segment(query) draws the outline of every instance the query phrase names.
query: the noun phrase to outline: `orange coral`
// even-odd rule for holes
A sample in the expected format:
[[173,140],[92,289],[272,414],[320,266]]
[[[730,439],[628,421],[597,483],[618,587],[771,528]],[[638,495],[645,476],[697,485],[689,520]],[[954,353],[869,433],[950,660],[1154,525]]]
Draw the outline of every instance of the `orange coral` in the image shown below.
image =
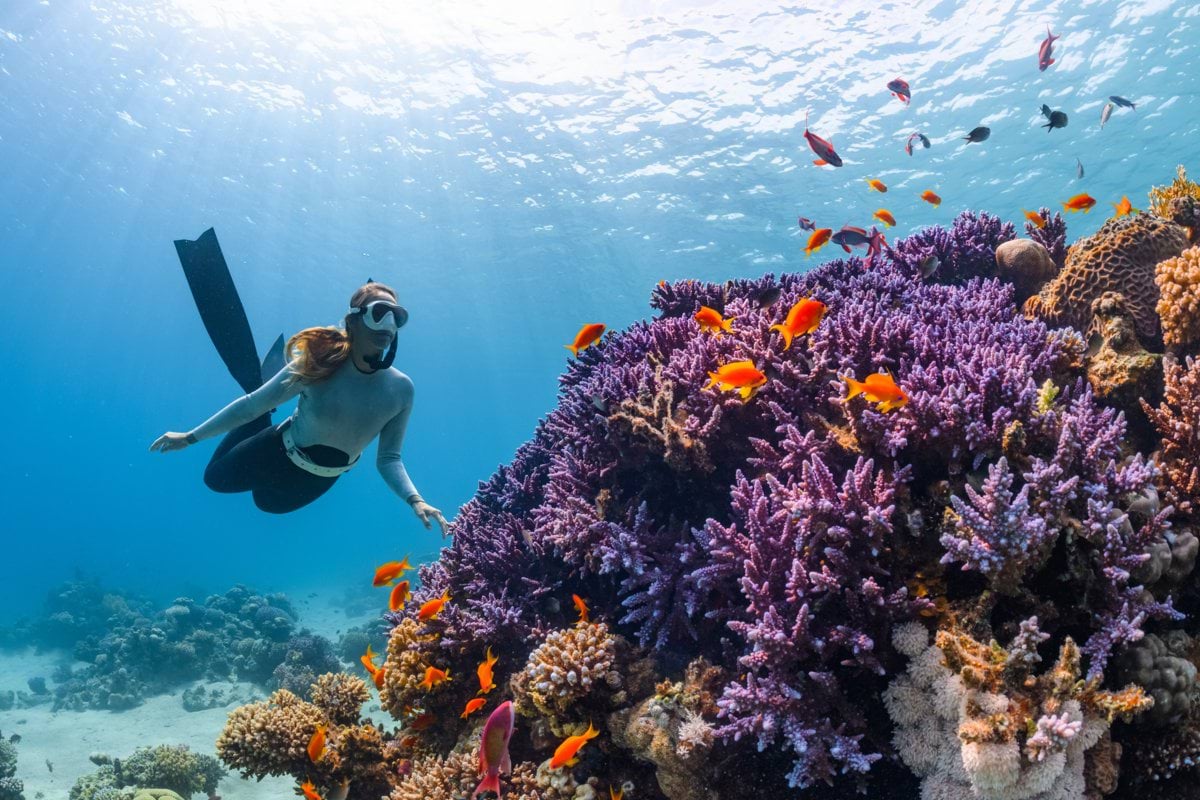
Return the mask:
[[1092,302],[1106,292],[1115,292],[1124,296],[1125,304],[1133,318],[1138,336],[1150,344],[1159,340],[1160,324],[1155,308],[1160,296],[1155,280],[1155,267],[1160,261],[1177,256],[1187,247],[1187,232],[1183,227],[1146,213],[1108,220],[1096,234],[1080,240],[1070,247],[1064,269],[1039,293],[1025,302],[1024,311],[1027,316],[1041,318],[1052,326],[1070,325],[1086,333],[1092,322]]
[[1188,357],[1184,363],[1171,363],[1164,371],[1164,399],[1156,409],[1143,400],[1142,407],[1162,439],[1157,460],[1162,468],[1162,487],[1165,498],[1181,514],[1194,514],[1200,495],[1200,363]]
[[1155,279],[1160,291],[1160,298],[1157,304],[1157,310],[1162,322],[1164,343],[1170,347],[1182,347],[1200,341],[1200,245],[1184,251],[1178,256],[1164,260],[1157,265]]
[[1172,200],[1188,198],[1200,202],[1200,185],[1188,179],[1184,167],[1179,164],[1176,178],[1169,186],[1153,187],[1149,193],[1151,213],[1164,218],[1170,219],[1172,215]]

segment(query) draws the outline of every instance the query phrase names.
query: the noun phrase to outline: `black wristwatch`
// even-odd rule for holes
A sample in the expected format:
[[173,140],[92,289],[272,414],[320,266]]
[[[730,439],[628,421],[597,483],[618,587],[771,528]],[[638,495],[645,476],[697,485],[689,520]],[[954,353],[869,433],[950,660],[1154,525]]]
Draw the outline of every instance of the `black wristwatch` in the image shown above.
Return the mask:
[[198,440],[193,433],[189,432],[185,437],[185,441],[190,445],[197,444]]

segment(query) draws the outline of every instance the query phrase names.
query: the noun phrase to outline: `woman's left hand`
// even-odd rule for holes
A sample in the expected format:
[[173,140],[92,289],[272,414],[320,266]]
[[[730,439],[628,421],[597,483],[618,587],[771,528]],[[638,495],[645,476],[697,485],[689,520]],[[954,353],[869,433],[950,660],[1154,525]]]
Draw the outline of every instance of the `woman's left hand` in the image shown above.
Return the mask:
[[427,503],[422,500],[418,500],[412,506],[414,512],[428,531],[432,529],[431,521],[436,521],[440,527],[441,533],[444,539],[448,534],[448,523],[440,510]]

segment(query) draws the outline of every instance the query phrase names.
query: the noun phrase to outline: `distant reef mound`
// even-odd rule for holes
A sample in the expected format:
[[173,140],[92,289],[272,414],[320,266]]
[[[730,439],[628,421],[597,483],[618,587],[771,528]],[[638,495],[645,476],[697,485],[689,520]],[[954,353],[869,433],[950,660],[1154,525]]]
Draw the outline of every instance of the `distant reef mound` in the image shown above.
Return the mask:
[[[1200,195],[1183,177],[1155,193],[1155,213],[1133,212],[1068,247],[1065,221],[1047,209],[1023,233],[987,213],[963,212],[949,228],[926,228],[867,258],[846,257],[804,273],[727,281],[659,283],[650,299],[656,314],[583,350],[562,375],[557,406],[455,518],[453,544],[420,570],[421,587],[396,614],[384,659],[370,667],[382,707],[401,723],[399,729],[360,716],[372,686],[348,675],[322,677],[307,700],[286,689],[234,712],[217,748],[223,761],[247,775],[288,774],[349,798],[444,800],[468,795],[478,781],[476,755],[482,721],[505,698],[518,713],[503,797],[707,800],[773,797],[1015,800],[1189,795],[1200,759],[1196,556],[1200,470],[1197,254],[1187,198]],[[804,298],[826,304],[821,323],[786,346],[777,328]],[[847,397],[847,381],[890,375],[908,401],[885,412],[878,396]],[[746,360],[762,375],[747,399],[720,386],[721,367]],[[548,760],[563,739],[590,725],[600,731],[566,767],[551,770]],[[725,333],[706,332],[693,317],[704,306],[733,321]],[[323,724],[329,752],[314,763],[303,749]],[[490,649],[496,689],[482,693],[476,671]],[[425,603],[451,598],[434,618]],[[487,703],[472,715],[465,704],[478,696]]]

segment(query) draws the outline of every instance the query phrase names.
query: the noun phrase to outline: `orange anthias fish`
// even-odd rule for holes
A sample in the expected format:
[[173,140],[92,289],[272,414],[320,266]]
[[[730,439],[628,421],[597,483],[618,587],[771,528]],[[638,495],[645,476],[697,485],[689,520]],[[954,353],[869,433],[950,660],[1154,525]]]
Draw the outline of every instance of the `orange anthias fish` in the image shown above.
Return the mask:
[[378,690],[382,690],[386,675],[386,667],[380,666],[372,675],[372,679],[375,686]]
[[1120,203],[1113,203],[1115,211],[1114,216],[1121,217],[1129,214],[1135,210],[1127,196],[1123,196]]
[[874,213],[873,217],[889,227],[896,226],[896,221],[891,212],[886,209],[880,208]]
[[477,669],[477,675],[479,680],[480,686],[479,694],[485,694],[491,691],[495,686],[493,672],[494,665],[499,659],[492,654],[490,645],[486,652],[484,661],[480,663]]
[[451,680],[448,670],[441,670],[432,666],[427,666],[424,679],[418,685],[428,691],[441,684]]
[[921,199],[931,204],[936,208],[940,205],[942,198],[932,191],[930,190],[926,190],[920,195]]
[[867,179],[867,182],[872,189],[885,194],[888,190],[886,185],[881,181],[877,179]]
[[442,596],[428,601],[421,606],[418,612],[418,620],[425,621],[435,619],[445,605],[451,598],[446,589]]
[[766,384],[767,377],[755,367],[751,360],[743,360],[722,365],[716,372],[708,372],[709,382],[703,388],[707,389],[714,386],[719,390],[737,390],[744,401],[749,400],[758,388]]
[[431,712],[424,712],[416,717],[409,726],[412,730],[418,732],[423,731],[431,727],[436,722],[436,716]]
[[1022,209],[1022,212],[1026,219],[1030,221],[1036,228],[1041,229],[1045,227],[1047,223],[1046,219],[1036,211],[1031,211]]
[[468,701],[463,712],[460,717],[464,719],[468,718],[473,713],[477,711],[484,706],[487,698],[477,697]]
[[842,380],[846,382],[848,390],[846,400],[848,401],[861,393],[868,401],[877,403],[877,409],[881,412],[886,412],[902,407],[907,404],[909,398],[888,372],[877,372],[870,375],[863,381],[858,381],[848,376],[841,376]]
[[314,785],[310,781],[306,781],[299,786],[299,788],[306,800],[323,800],[317,792]]
[[606,329],[606,325],[599,323],[584,324],[575,337],[573,343],[565,346],[568,349],[572,351],[573,355],[578,356],[579,352],[596,343]]
[[614,789],[610,784],[610,800],[623,800],[623,793],[624,789],[622,788]]
[[411,598],[410,584],[408,580],[404,580],[397,583],[392,590],[389,597],[389,610],[394,612],[403,608],[407,600]]
[[377,655],[372,650],[370,645],[368,643],[366,653],[359,658],[361,662],[369,674],[374,675],[379,668],[373,663]]
[[817,251],[829,241],[833,232],[831,228],[821,228],[814,231],[809,238],[805,250],[806,257]]
[[383,564],[378,567],[375,573],[373,585],[377,587],[388,585],[406,572],[412,569],[406,557],[400,561],[390,561]]
[[1086,213],[1090,212],[1090,209],[1095,206],[1096,200],[1086,193],[1082,193],[1072,197],[1067,201],[1063,203],[1064,210],[1076,212],[1082,210]]
[[716,310],[706,306],[701,306],[694,316],[695,321],[700,325],[702,331],[720,335],[722,331],[727,332],[731,332],[731,324],[734,318],[725,318]]
[[311,762],[317,763],[325,756],[326,732],[326,726],[323,724],[318,724],[307,745],[307,754]]
[[578,624],[586,624],[589,620],[589,610],[587,605],[583,598],[576,594],[572,594],[573,603],[579,614]]
[[791,307],[784,323],[772,325],[769,330],[778,330],[785,341],[785,351],[790,348],[793,338],[810,333],[817,328],[828,309],[824,303],[810,298],[803,298]]
[[550,769],[558,769],[564,766],[573,766],[577,760],[576,755],[586,742],[598,736],[598,732],[589,721],[587,730],[583,734],[567,737],[557,748],[550,762]]

